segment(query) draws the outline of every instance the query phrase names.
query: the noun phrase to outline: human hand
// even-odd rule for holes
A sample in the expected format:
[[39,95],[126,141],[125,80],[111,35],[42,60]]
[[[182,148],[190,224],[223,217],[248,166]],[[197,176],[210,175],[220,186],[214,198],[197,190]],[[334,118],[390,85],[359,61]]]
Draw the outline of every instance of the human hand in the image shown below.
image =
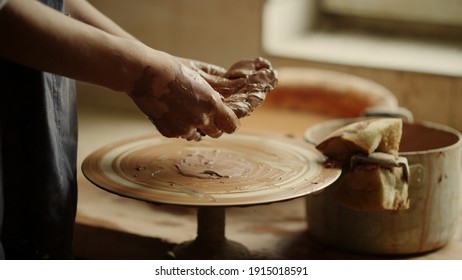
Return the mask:
[[182,60],[183,63],[200,74],[210,85],[224,97],[225,104],[232,109],[235,114],[240,118],[247,116],[256,108],[262,104],[267,95],[277,84],[277,73],[272,67],[269,61],[263,58],[259,57],[255,59],[247,59],[239,61],[234,64],[227,70],[221,67],[199,61],[189,60]]
[[145,68],[143,73],[136,83],[135,87],[129,95],[144,114],[146,114],[162,135],[169,137],[180,137],[190,140],[200,140],[202,136],[207,135],[215,138],[220,136],[224,133],[233,133],[239,126],[239,120],[232,110],[225,105],[222,96],[210,86],[198,72],[187,67],[174,57],[164,53],[159,53],[154,64]]

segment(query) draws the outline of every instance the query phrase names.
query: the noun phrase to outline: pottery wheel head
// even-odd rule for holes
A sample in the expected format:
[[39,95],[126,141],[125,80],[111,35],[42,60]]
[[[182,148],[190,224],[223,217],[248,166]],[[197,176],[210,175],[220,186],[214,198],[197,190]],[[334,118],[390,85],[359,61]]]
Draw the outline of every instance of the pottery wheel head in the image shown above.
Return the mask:
[[323,166],[324,157],[309,144],[294,139],[244,134],[225,135],[218,139],[206,139],[200,142],[188,142],[181,139],[170,139],[159,136],[142,137],[119,142],[99,149],[86,158],[82,166],[83,173],[94,184],[106,190],[123,196],[151,202],[189,206],[239,206],[269,203],[297,198],[327,187],[339,177],[341,170],[333,168]]

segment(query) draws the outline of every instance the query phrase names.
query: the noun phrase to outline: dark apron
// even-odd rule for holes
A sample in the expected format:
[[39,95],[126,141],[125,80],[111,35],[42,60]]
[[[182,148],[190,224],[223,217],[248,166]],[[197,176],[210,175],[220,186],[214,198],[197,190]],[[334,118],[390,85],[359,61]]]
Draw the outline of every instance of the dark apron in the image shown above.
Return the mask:
[[[76,173],[77,143],[77,125],[75,91],[74,81],[53,74],[45,73],[2,60],[0,60],[0,228],[1,232],[0,255],[8,259],[64,259],[72,257],[73,228],[76,211],[77,194]],[[62,1],[42,1],[58,10],[62,10]],[[32,48],[35,42],[31,42]]]

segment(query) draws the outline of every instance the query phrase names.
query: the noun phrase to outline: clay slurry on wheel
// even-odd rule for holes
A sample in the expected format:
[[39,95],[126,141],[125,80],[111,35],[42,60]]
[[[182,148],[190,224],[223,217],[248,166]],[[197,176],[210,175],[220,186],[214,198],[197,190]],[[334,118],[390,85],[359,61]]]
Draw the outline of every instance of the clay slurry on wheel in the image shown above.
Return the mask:
[[251,162],[230,153],[225,153],[218,149],[214,149],[209,151],[195,151],[186,155],[177,163],[175,165],[181,175],[206,179],[219,178],[235,178],[245,175],[252,170]]

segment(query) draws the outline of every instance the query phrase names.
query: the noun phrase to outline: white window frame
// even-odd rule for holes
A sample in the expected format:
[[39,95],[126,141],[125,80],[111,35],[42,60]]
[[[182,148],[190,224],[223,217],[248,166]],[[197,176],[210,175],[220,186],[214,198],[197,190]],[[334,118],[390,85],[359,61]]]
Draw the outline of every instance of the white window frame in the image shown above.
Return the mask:
[[[441,41],[430,38],[423,40],[416,40],[411,38],[395,37],[364,32],[340,32],[330,33],[323,30],[316,30],[316,24],[320,2],[316,0],[266,0],[263,13],[262,43],[264,52],[268,55],[326,63],[341,64],[355,66],[428,73],[459,77],[462,77],[462,40],[454,40],[454,42]],[[365,1],[378,1],[376,0],[329,0],[338,3],[353,1],[357,3]],[[440,2],[443,0],[414,0],[420,3],[427,2]],[[454,20],[455,24],[462,20],[462,16]],[[418,20],[425,20],[420,17],[414,16]],[[334,9],[333,5],[328,9]],[[405,2],[410,0],[400,0]],[[350,9],[350,13],[354,12]]]
[[462,26],[462,0],[318,0],[321,10],[335,14],[364,17],[389,20],[397,20],[405,22],[427,23],[458,26]]

